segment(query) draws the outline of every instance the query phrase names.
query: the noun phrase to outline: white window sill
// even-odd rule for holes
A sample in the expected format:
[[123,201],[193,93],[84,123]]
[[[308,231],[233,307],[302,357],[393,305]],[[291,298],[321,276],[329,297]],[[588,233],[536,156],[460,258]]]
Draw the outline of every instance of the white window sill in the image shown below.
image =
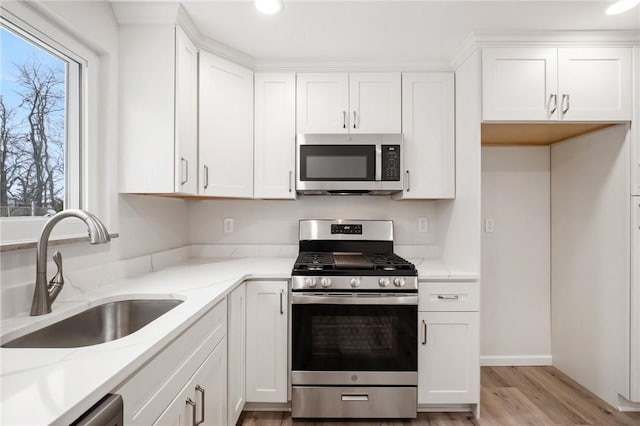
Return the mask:
[[[6,252],[19,250],[37,248],[37,240],[32,241],[28,241],[10,242],[4,243],[0,243],[0,252]],[[83,242],[89,242],[89,236],[63,236],[65,237],[51,238],[49,240],[49,246],[61,245],[78,243]],[[119,238],[119,233],[111,233],[110,235],[111,239]]]

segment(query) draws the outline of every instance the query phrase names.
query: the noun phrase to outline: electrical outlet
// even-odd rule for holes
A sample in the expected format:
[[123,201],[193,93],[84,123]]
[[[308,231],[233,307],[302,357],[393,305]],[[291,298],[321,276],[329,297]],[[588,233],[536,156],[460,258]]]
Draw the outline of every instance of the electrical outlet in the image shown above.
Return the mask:
[[492,233],[495,231],[495,227],[494,220],[491,218],[486,218],[484,222],[484,226],[486,234],[487,233]]
[[224,233],[233,233],[234,231],[234,219],[232,218],[224,218],[223,223],[223,229]]
[[418,218],[418,232],[423,233],[429,232],[428,231],[428,218]]

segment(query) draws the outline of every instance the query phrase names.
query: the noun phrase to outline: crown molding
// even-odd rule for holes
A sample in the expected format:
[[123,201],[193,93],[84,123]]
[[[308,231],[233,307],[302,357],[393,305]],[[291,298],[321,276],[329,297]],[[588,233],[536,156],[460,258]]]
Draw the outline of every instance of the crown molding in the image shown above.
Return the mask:
[[115,0],[111,0],[111,6],[117,21],[119,25],[144,24],[175,24],[181,4],[177,2],[131,2]]
[[433,62],[419,61],[383,60],[357,59],[332,59],[320,60],[309,58],[303,59],[256,59],[254,69],[257,72],[397,72],[401,71],[406,72],[449,72],[453,70],[450,64]]
[[537,46],[554,47],[628,47],[640,45],[640,31],[634,30],[578,31],[565,30],[561,31],[544,31],[474,31],[467,38],[452,61],[452,68],[457,69],[476,51],[484,47],[533,47]]

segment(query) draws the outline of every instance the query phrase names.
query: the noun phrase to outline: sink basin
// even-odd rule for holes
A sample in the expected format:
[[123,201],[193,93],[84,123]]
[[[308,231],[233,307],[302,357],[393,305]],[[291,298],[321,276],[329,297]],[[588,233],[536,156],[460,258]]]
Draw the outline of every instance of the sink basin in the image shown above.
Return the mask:
[[135,300],[125,300],[97,305],[75,315],[10,341],[2,345],[3,348],[66,348],[90,346],[118,339],[133,333],[180,304],[182,300],[168,299],[139,299]]

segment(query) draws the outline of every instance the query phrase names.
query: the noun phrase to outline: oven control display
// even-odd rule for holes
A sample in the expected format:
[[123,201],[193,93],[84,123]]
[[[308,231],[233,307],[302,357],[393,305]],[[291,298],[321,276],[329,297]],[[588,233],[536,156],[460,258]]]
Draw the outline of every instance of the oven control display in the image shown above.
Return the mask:
[[357,234],[362,235],[362,224],[331,224],[331,234]]

